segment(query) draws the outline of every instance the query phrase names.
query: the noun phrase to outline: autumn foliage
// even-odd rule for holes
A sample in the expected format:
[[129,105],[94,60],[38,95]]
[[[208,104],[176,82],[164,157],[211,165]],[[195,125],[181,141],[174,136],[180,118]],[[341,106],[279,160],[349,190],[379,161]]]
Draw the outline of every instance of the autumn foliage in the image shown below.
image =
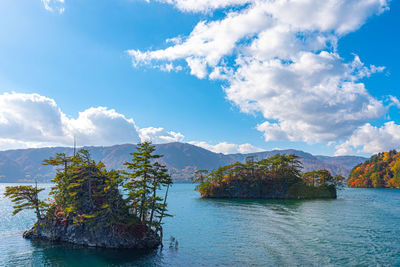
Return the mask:
[[390,150],[392,151],[379,153],[374,155],[368,160],[363,163],[358,165],[353,168],[348,178],[347,182],[347,186],[351,187],[374,188],[400,188],[400,153],[395,150]]

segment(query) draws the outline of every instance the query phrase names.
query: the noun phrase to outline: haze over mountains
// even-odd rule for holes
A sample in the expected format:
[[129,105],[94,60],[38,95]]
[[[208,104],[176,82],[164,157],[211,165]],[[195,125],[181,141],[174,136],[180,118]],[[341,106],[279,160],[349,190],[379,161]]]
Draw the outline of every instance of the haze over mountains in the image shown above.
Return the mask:
[[[224,165],[233,163],[237,161],[244,162],[246,158],[251,155],[255,155],[260,159],[272,156],[278,153],[295,154],[301,157],[305,171],[317,169],[329,169],[334,175],[339,174],[347,177],[351,169],[359,163],[364,162],[366,158],[354,156],[341,156],[337,157],[319,156],[315,156],[305,152],[297,150],[278,150],[247,154],[231,154],[227,155],[215,153],[199,147],[190,144],[174,142],[175,143],[161,144],[156,145],[156,153],[165,156],[159,160],[167,166],[175,182],[189,182],[191,177],[196,170],[201,169],[213,169]],[[54,167],[42,165],[43,160],[55,155],[57,153],[73,154],[73,148],[67,147],[55,147],[51,148],[37,148],[0,151],[0,182],[33,182],[36,178],[38,182],[48,182],[55,176],[55,171]],[[130,160],[131,156],[128,154],[135,151],[135,145],[131,144],[124,144],[105,147],[84,147],[91,152],[93,159],[97,161],[101,160],[108,168],[119,169],[124,169],[123,162]]]

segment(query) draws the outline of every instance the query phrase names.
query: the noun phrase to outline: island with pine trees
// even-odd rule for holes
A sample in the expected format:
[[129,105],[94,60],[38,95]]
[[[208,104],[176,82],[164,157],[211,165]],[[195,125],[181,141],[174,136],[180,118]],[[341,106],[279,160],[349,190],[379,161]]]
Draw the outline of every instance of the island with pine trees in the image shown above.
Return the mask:
[[[104,163],[92,160],[90,154],[87,150],[81,150],[73,156],[58,153],[55,157],[45,160],[45,164],[51,165],[57,168],[57,176],[52,180],[53,186],[49,194],[51,198],[40,200],[39,193],[45,189],[30,185],[11,186],[6,188],[5,196],[11,198],[14,204],[14,215],[25,209],[34,209],[38,220],[31,229],[24,232],[23,236],[28,239],[34,239],[69,242],[73,244],[97,247],[114,248],[149,249],[162,245],[162,221],[167,215],[166,202],[169,186],[173,183],[166,167],[156,161],[162,155],[153,155],[155,148],[148,141],[137,145],[137,152],[131,153],[132,161],[123,163],[127,166],[127,171],[106,170]],[[166,190],[163,196],[158,195],[162,187]]]
[[363,163],[359,164],[352,169],[348,178],[347,182],[347,186],[351,187],[362,188],[400,188],[400,153],[395,150],[390,150],[392,151],[379,153],[374,155],[368,160]]
[[304,199],[333,198],[337,198],[337,188],[343,185],[344,177],[340,176],[333,177],[328,170],[319,170],[303,173],[301,171],[302,165],[298,157],[293,154],[288,155],[282,154],[277,154],[275,156],[257,161],[253,156],[247,158],[245,163],[237,162],[233,164],[224,166],[211,171],[203,170],[197,170],[192,182],[197,183],[196,189],[200,192],[202,198],[220,198],[243,199]]

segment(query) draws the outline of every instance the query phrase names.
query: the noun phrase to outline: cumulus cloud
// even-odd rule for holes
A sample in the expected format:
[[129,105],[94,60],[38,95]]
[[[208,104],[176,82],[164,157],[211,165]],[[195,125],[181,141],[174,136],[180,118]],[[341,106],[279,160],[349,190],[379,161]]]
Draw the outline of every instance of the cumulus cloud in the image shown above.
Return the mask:
[[154,143],[161,143],[178,142],[183,141],[184,137],[181,133],[179,133],[171,131],[167,131],[163,128],[150,127],[146,128],[139,129],[139,135],[141,140],[144,141],[150,141]]
[[[317,54],[306,52],[299,54],[289,65],[277,60],[262,62],[252,62],[243,64],[237,71],[236,77],[240,78],[232,82],[230,87],[226,89],[228,99],[239,105],[243,112],[261,112],[265,118],[275,120],[275,124],[267,122],[258,126],[259,130],[264,132],[266,141],[287,139],[293,141],[301,140],[309,143],[335,140],[348,136],[359,126],[374,118],[381,116],[387,111],[382,102],[375,99],[367,91],[362,83],[352,82],[354,69],[352,64],[344,64],[337,54],[323,51]],[[372,67],[367,69],[372,72]]]
[[185,59],[190,67],[192,74],[198,76],[199,71],[207,75],[207,66],[214,67],[218,64],[223,56],[232,53],[238,41],[247,36],[253,35],[264,28],[269,19],[263,9],[252,8],[245,12],[230,12],[224,20],[207,22],[203,20],[197,24],[190,35],[184,40],[163,50],[150,51],[142,52],[138,50],[127,50],[128,54],[132,57],[134,65],[147,64],[156,61]]
[[43,4],[45,9],[50,12],[54,12],[55,11],[61,14],[65,11],[65,6],[64,8],[65,1],[63,0],[41,0],[41,1]]
[[372,126],[372,125],[368,123],[357,129],[346,142],[343,143],[336,146],[336,155],[343,155],[354,154],[354,152],[376,153],[389,150],[396,149],[400,149],[400,125],[399,125],[392,121],[386,123],[381,127]]
[[[184,135],[178,132],[168,131],[160,127],[153,127],[139,128],[132,118],[128,118],[113,109],[102,107],[92,107],[80,112],[76,118],[69,118],[64,114],[53,99],[37,94],[13,93],[0,94],[0,150],[54,146],[71,146],[75,136],[79,146],[102,146],[129,143],[137,143],[141,141],[150,141],[157,144],[161,143],[180,142],[184,141]],[[214,145],[210,145],[205,142],[188,142],[190,143],[218,153],[226,154],[259,152],[264,150],[249,144],[232,144],[224,142]]]
[[66,134],[68,125],[68,120],[58,107],[54,100],[37,94],[28,94],[7,93],[0,95],[0,138],[5,139],[17,140],[29,142],[66,142],[67,138],[68,138]]
[[225,82],[224,90],[228,99],[246,113],[261,113],[266,120],[256,128],[263,133],[266,141],[279,140],[304,141],[310,143],[342,140],[352,135],[354,131],[372,119],[382,117],[388,110],[382,101],[371,96],[360,79],[381,71],[385,68],[372,65],[366,66],[356,54],[351,62],[347,62],[337,53],[337,43],[341,37],[360,28],[368,18],[387,10],[389,1],[383,0],[355,0],[351,1],[333,0],[322,1],[318,0],[297,1],[279,0],[217,0],[213,1],[173,0],[157,0],[174,6],[184,12],[211,12],[217,9],[225,9],[226,16],[221,19],[202,20],[197,24],[189,35],[170,39],[165,49],[142,51],[133,49],[128,51],[134,66],[154,66],[186,61],[191,74],[199,78],[219,79]]
[[68,118],[60,109],[54,100],[37,94],[5,93],[0,95],[0,149],[36,147],[63,145],[69,146],[73,144],[73,140],[75,135],[79,145],[110,145],[126,143],[136,143],[149,140],[155,143],[160,143],[176,141],[183,141],[183,135],[172,131],[168,132],[161,128],[150,127],[141,129],[137,127],[133,119],[128,118],[112,109],[104,107],[93,107],[80,112],[77,118]]
[[286,133],[281,127],[279,124],[275,123],[271,123],[267,121],[257,126],[257,130],[264,132],[265,139],[266,141],[275,140],[283,140],[288,139],[288,137]]
[[72,119],[68,120],[68,129],[70,135],[75,135],[81,144],[88,145],[109,145],[125,143],[136,143],[140,141],[136,126],[133,119],[128,119],[123,115],[115,111],[115,110],[104,107],[99,107],[95,108],[91,108],[79,113],[78,119]]
[[248,153],[252,153],[265,151],[265,149],[263,149],[259,148],[247,143],[243,144],[235,144],[224,142],[219,143],[215,145],[208,144],[207,142],[201,141],[191,141],[190,144],[198,146],[216,153],[230,154],[241,153],[245,154]]

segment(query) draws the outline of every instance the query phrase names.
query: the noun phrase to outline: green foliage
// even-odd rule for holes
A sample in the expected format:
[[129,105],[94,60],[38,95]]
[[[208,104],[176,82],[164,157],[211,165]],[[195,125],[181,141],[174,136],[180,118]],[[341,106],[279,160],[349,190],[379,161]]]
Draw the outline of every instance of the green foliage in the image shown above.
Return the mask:
[[119,191],[119,188],[123,182],[119,172],[114,170],[106,171],[104,163],[92,160],[88,150],[81,149],[75,156],[68,157],[64,154],[57,154],[56,157],[45,160],[43,164],[52,165],[58,170],[56,176],[52,181],[54,185],[51,190],[50,195],[54,197],[54,203],[51,212],[49,216],[65,222],[69,221],[82,223],[85,222],[95,225],[111,225],[128,220],[130,216],[127,212],[123,198]]
[[347,186],[352,187],[362,187],[385,188],[400,188],[400,153],[395,150],[392,150],[388,152],[379,153],[374,155],[368,160],[363,163],[358,165],[353,168],[347,180]]
[[344,177],[340,175],[333,177],[329,171],[327,170],[315,170],[313,171],[307,172],[303,174],[303,180],[306,184],[311,185],[315,187],[326,185],[333,185],[336,187],[343,187],[345,178]]
[[15,205],[12,207],[14,208],[13,215],[14,215],[25,209],[31,209],[35,210],[36,215],[38,219],[42,218],[42,213],[48,206],[48,204],[40,200],[38,196],[39,193],[44,190],[43,188],[37,189],[39,188],[30,185],[24,186],[7,186],[4,195],[5,197],[9,197]]
[[[132,161],[123,163],[127,166],[128,171],[124,172],[124,177],[126,181],[124,184],[125,189],[128,194],[127,202],[130,208],[131,212],[137,215],[140,221],[144,224],[157,229],[160,229],[163,216],[169,216],[166,212],[166,202],[167,194],[163,198],[156,193],[163,187],[167,187],[167,193],[169,187],[173,183],[166,167],[154,160],[161,158],[161,155],[154,155],[155,147],[149,142],[144,142],[137,145],[137,152],[131,153],[132,157]],[[154,220],[157,216],[158,221]]]
[[[169,187],[172,181],[167,168],[155,161],[162,155],[153,155],[154,147],[148,142],[138,144],[136,152],[132,153],[132,161],[124,163],[131,172],[125,172],[123,177],[120,171],[112,170],[107,170],[102,162],[94,162],[88,150],[82,149],[73,156],[67,156],[62,153],[45,160],[43,164],[53,166],[57,172],[52,182],[54,183],[49,195],[55,199],[47,199],[50,205],[38,198],[38,193],[44,190],[31,186],[15,186],[6,188],[5,196],[10,197],[15,204],[13,215],[24,209],[35,209],[38,220],[45,219],[53,220],[56,225],[60,223],[67,225],[71,223],[85,223],[95,228],[105,226],[111,226],[113,230],[124,229],[134,226],[138,226],[144,229],[153,229],[161,231],[162,218],[169,215],[166,210],[167,205],[166,201]],[[164,186],[167,190],[164,197],[157,195]],[[123,187],[128,195],[125,199],[120,191]]]
[[280,190],[287,190],[295,184],[297,188],[300,185],[310,188],[325,186],[331,186],[335,191],[337,186],[342,186],[344,177],[340,176],[332,177],[328,170],[322,170],[310,172],[303,174],[301,171],[302,165],[298,157],[294,154],[286,155],[281,153],[269,158],[258,160],[253,156],[247,158],[245,163],[237,162],[233,164],[220,167],[214,170],[209,171],[201,170],[196,171],[194,177],[192,178],[193,182],[197,184],[196,190],[200,192],[203,197],[228,194],[227,191],[232,191],[235,186],[237,187],[246,188],[248,194],[260,197],[267,191]]

